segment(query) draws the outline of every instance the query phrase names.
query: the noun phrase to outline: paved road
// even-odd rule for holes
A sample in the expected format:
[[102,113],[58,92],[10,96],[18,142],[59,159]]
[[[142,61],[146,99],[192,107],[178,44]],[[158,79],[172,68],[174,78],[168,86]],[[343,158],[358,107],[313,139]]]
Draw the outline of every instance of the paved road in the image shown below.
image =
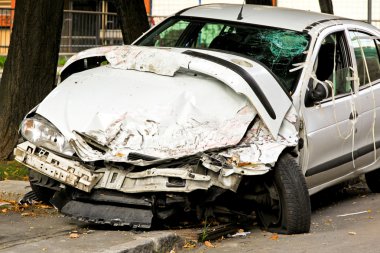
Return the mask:
[[[262,231],[256,227],[252,230],[250,235],[245,238],[230,238],[211,243],[217,248],[209,248],[203,245],[193,249],[182,249],[181,252],[195,253],[200,252],[212,253],[217,252],[260,252],[264,253],[289,252],[295,253],[334,252],[354,253],[361,252],[380,252],[380,194],[373,194],[363,185],[356,185],[355,187],[335,189],[327,191],[312,198],[313,211],[311,233],[307,234],[286,236],[282,235],[276,235]],[[85,224],[63,217],[53,209],[46,209],[42,206],[13,211],[2,212],[3,208],[0,205],[0,252],[105,252],[150,252],[134,246],[141,244],[145,245],[149,244],[148,239],[164,237],[171,231],[136,232],[128,231],[118,231],[117,228],[95,226],[89,227]],[[132,246],[138,251],[123,251]],[[363,212],[363,213],[345,216],[338,216],[351,213]],[[160,250],[160,252],[168,252],[168,250]],[[188,230],[185,234],[192,234]],[[160,244],[165,245],[166,241]]]
[[245,238],[229,238],[217,242],[213,242],[214,248],[202,246],[190,251],[182,251],[185,252],[204,252],[208,253],[221,252],[246,252],[275,253],[279,252],[306,253],[318,253],[333,252],[356,253],[361,252],[372,253],[380,253],[380,194],[372,194],[363,184],[350,188],[329,190],[317,195],[312,198],[312,204],[313,208],[311,233],[298,235],[276,235],[256,229],[253,229],[251,234]]

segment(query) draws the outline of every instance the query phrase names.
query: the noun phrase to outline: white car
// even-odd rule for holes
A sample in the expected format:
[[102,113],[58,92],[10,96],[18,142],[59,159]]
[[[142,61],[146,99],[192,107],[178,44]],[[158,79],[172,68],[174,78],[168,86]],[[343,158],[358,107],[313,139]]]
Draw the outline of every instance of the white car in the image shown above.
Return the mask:
[[289,9],[251,5],[211,4],[186,9],[167,19],[146,33],[130,46],[119,46],[91,49],[73,56],[62,69],[61,82],[21,123],[20,132],[25,141],[17,146],[14,153],[17,160],[31,169],[30,182],[39,199],[49,200],[64,214],[90,222],[150,228],[153,220],[157,221],[194,215],[199,219],[212,218],[228,221],[250,217],[254,210],[264,229],[281,233],[303,233],[309,231],[311,214],[309,195],[346,180],[365,174],[369,188],[375,192],[380,192],[380,116],[380,31],[369,24],[330,15]]

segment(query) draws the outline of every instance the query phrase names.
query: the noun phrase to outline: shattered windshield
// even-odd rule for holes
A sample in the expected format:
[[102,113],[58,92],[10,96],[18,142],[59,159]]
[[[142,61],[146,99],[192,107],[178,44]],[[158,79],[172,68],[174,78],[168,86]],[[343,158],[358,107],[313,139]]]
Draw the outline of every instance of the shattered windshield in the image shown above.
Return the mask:
[[198,20],[174,17],[161,24],[146,36],[136,43],[136,45],[162,47],[176,47],[221,50],[242,54],[252,59],[262,63],[275,74],[290,94],[294,91],[299,75],[299,71],[291,71],[300,63],[304,62],[306,56],[305,52],[309,44],[309,37],[307,34],[290,30],[270,27],[266,27],[248,24],[240,24],[224,21],[212,21],[202,19]]

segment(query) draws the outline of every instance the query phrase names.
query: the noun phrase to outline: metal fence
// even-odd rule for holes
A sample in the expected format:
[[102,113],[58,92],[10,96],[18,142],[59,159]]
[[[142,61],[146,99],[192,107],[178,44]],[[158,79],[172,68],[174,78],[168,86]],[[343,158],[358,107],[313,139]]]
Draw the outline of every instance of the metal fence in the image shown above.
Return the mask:
[[[119,19],[116,13],[109,13],[86,11],[64,10],[63,19],[63,23],[61,39],[60,50],[60,55],[70,55],[89,48],[106,45],[121,45],[123,42]],[[10,36],[13,24],[14,9],[10,9],[0,8],[0,55],[7,55],[10,40]],[[157,16],[149,17],[149,22],[152,26],[162,21],[165,17]]]
[[0,10],[0,55],[5,55],[7,54],[9,45],[11,32],[13,24],[14,13],[14,9],[2,8]]
[[[105,45],[121,45],[123,42],[119,19],[116,13],[109,13],[86,11],[64,10],[63,23],[61,39],[60,52],[61,55],[70,55],[89,48]],[[7,55],[10,40],[10,36],[13,24],[14,10],[6,8],[0,8],[0,55]],[[162,16],[149,16],[149,23],[152,25],[156,25],[166,17]],[[373,20],[373,24],[378,27],[380,27],[380,20]]]
[[66,53],[71,54],[90,48],[102,45],[112,45],[123,44],[122,35],[118,18],[116,13],[108,13],[84,11],[76,11],[72,10],[68,11],[64,10],[62,33],[61,38],[60,53]]

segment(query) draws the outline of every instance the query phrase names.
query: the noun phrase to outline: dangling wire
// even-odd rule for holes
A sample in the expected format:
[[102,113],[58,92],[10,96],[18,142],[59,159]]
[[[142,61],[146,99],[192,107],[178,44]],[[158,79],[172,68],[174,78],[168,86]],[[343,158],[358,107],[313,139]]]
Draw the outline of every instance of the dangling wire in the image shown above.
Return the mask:
[[369,73],[367,61],[365,56],[363,48],[360,40],[359,37],[356,36],[354,39],[358,40],[359,48],[360,46],[361,55],[363,59],[364,67],[365,65],[365,70],[368,80],[372,97],[373,105],[373,114],[372,131],[372,135],[374,151],[374,161],[376,161],[377,157],[376,143],[375,134],[376,114],[376,101],[372,83]]
[[335,34],[334,45],[334,54],[333,75],[333,81],[327,80],[325,80],[325,84],[326,82],[330,87],[332,92],[333,112],[336,127],[340,138],[344,140],[346,140],[352,136],[352,144],[351,151],[353,167],[355,168],[356,167],[355,162],[355,158],[354,154],[355,148],[355,132],[357,120],[356,105],[354,100],[355,96],[351,88],[351,90],[350,111],[353,118],[350,120],[352,125],[351,124],[351,128],[348,132],[347,135],[343,135],[338,123],[337,115],[336,111],[335,94],[337,89],[336,84],[336,64],[337,42],[337,38]]

